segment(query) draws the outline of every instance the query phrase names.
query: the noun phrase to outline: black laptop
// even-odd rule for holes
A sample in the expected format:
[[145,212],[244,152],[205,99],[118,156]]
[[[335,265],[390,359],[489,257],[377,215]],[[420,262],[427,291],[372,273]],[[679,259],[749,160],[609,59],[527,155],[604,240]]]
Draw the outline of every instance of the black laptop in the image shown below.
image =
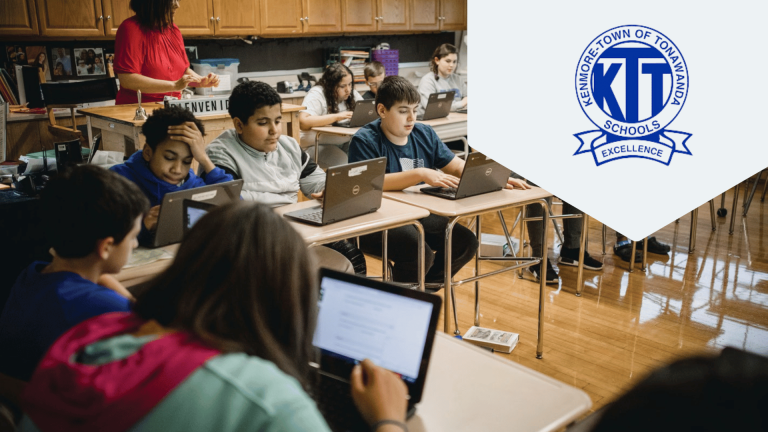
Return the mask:
[[376,108],[375,100],[361,100],[355,102],[355,108],[352,117],[348,120],[340,121],[334,124],[334,126],[345,127],[361,127],[379,118]]
[[318,369],[320,376],[318,395],[319,408],[334,431],[370,431],[354,405],[351,396],[349,378],[353,367],[367,357],[376,364],[400,375],[408,389],[408,415],[414,414],[416,404],[421,401],[441,304],[441,297],[353,275],[321,269],[319,309],[313,343],[320,351],[320,363],[310,365]]
[[455,91],[453,91],[434,93],[429,96],[428,102],[423,115],[417,116],[417,120],[422,121],[447,117],[450,112],[455,95]]
[[325,193],[322,205],[312,207],[287,213],[284,216],[303,223],[322,226],[377,211],[380,207],[383,193],[383,186],[386,167],[386,157],[373,159],[329,168],[326,172]]
[[240,198],[240,194],[243,184],[243,180],[232,181],[169,193],[164,196],[161,205],[154,240],[152,247],[159,247],[180,242],[184,234],[184,201],[188,200],[202,202],[213,205],[223,205]]
[[457,188],[431,187],[427,187],[421,188],[421,192],[443,198],[454,200],[496,191],[503,189],[507,183],[511,171],[492,159],[478,152],[468,154],[465,165],[459,184]]

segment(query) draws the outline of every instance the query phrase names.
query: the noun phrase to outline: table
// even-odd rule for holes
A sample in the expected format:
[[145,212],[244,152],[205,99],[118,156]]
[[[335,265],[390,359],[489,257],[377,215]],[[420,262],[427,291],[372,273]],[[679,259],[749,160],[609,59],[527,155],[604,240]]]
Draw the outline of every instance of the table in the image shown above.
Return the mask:
[[[457,200],[450,200],[423,194],[419,190],[426,185],[408,187],[402,191],[383,193],[386,198],[429,210],[431,213],[449,218],[445,238],[445,264],[444,283],[446,293],[450,293],[450,302],[447,294],[444,303],[444,332],[449,333],[449,318],[452,306],[456,334],[460,334],[455,306],[455,298],[454,287],[469,282],[475,282],[475,325],[479,325],[479,279],[507,271],[521,269],[541,262],[541,268],[546,269],[547,254],[543,253],[541,258],[511,257],[503,257],[495,260],[516,261],[524,262],[482,275],[479,274],[479,254],[475,254],[475,276],[455,283],[451,274],[451,245],[452,231],[458,220],[464,217],[476,217],[476,235],[481,234],[480,214],[533,204],[540,204],[543,208],[543,245],[547,244],[546,240],[549,221],[549,206],[546,200],[552,194],[536,186],[528,190],[502,190]],[[543,313],[545,298],[546,277],[540,277],[537,357],[541,358],[543,354]]]
[[[455,140],[462,140],[464,143],[464,154],[468,153],[468,143],[466,139],[467,131],[467,114],[457,113],[451,112],[447,117],[419,122],[430,126],[442,141]],[[322,127],[315,127],[311,130],[316,132],[315,143],[315,156],[314,160],[317,161],[319,149],[319,138],[321,134],[333,135],[351,138],[360,128],[355,126],[350,128],[334,126],[324,126]]]
[[[137,285],[148,281],[168,268],[175,259],[162,259],[145,265],[122,269],[115,277],[119,281],[128,289]],[[175,257],[179,247],[179,243],[165,246],[160,248],[171,254]]]
[[567,425],[589,410],[592,404],[587,394],[582,391],[499,356],[438,332],[436,336],[422,400],[417,406],[417,412],[407,423],[410,432],[455,431],[555,431]]
[[[86,116],[89,143],[93,143],[93,128],[101,129],[102,133],[102,148],[106,150],[121,151],[130,154],[142,148],[145,141],[140,129],[145,120],[134,120],[137,104],[122,105],[81,109],[77,111]],[[234,127],[231,116],[227,113],[199,117],[206,129],[205,140],[207,144],[214,140],[223,131]],[[300,141],[298,112],[306,107],[282,103],[283,124],[287,126],[286,134]],[[154,110],[164,107],[163,103],[143,103],[142,106],[149,116]],[[135,149],[128,149],[125,145],[125,137],[130,138],[135,144]]]
[[[321,245],[348,238],[384,231],[382,254],[382,275],[385,280],[388,274],[387,261],[387,230],[413,224],[419,233],[419,284],[420,290],[424,291],[424,276],[425,272],[424,257],[424,231],[418,220],[429,216],[429,211],[422,208],[416,207],[390,200],[382,199],[381,207],[377,212],[371,213],[324,226],[316,226],[288,220],[310,247]],[[290,212],[316,206],[317,202],[313,200],[274,208],[276,212],[281,215]]]

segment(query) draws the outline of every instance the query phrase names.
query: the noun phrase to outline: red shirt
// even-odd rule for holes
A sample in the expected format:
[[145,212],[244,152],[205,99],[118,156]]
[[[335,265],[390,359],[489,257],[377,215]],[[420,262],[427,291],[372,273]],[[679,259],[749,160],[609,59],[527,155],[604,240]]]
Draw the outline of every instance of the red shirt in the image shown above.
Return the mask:
[[[147,30],[141,27],[135,16],[122,22],[117,32],[115,42],[115,55],[113,68],[116,73],[133,73],[156,79],[170,81],[178,81],[190,65],[185,51],[183,39],[179,28],[174,24],[164,30]],[[116,98],[116,105],[137,103],[137,96],[135,91],[121,86]],[[162,101],[165,95],[181,98],[181,92],[155,93],[142,93],[142,102],[153,102]]]

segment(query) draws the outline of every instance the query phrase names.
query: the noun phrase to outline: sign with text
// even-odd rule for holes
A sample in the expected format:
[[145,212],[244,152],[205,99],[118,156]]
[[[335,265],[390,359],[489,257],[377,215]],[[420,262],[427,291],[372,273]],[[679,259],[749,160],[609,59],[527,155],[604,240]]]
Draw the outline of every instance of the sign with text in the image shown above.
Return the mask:
[[192,112],[197,117],[219,114],[227,114],[229,105],[229,96],[210,97],[195,99],[167,100],[164,102],[165,107],[174,106],[179,106]]

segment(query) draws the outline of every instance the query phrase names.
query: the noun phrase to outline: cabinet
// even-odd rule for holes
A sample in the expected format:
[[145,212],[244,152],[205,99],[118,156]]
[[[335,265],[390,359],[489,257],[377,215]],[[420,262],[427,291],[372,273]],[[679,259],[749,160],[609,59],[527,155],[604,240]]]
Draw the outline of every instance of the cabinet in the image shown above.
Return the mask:
[[410,30],[409,14],[410,4],[411,0],[344,0],[342,4],[342,27],[345,32],[401,31]]
[[412,0],[411,11],[411,30],[427,31],[450,30],[465,30],[467,26],[466,21],[466,0]]
[[102,0],[104,18],[105,34],[112,36],[116,35],[118,28],[123,21],[133,16],[134,12],[129,7],[130,0]]
[[33,0],[0,0],[0,35],[39,35],[36,6]]
[[88,37],[104,36],[102,0],[69,0],[65,2],[56,0],[37,0],[41,34],[45,36]]
[[261,35],[273,35],[333,33],[341,33],[341,15],[340,0],[261,0]]
[[196,36],[213,35],[215,19],[212,0],[184,0],[175,14],[174,18],[174,22],[179,28],[181,32],[184,36]]
[[259,4],[259,0],[213,0],[213,9],[215,17],[215,28],[214,34],[219,35],[255,35],[260,33],[261,28]]

